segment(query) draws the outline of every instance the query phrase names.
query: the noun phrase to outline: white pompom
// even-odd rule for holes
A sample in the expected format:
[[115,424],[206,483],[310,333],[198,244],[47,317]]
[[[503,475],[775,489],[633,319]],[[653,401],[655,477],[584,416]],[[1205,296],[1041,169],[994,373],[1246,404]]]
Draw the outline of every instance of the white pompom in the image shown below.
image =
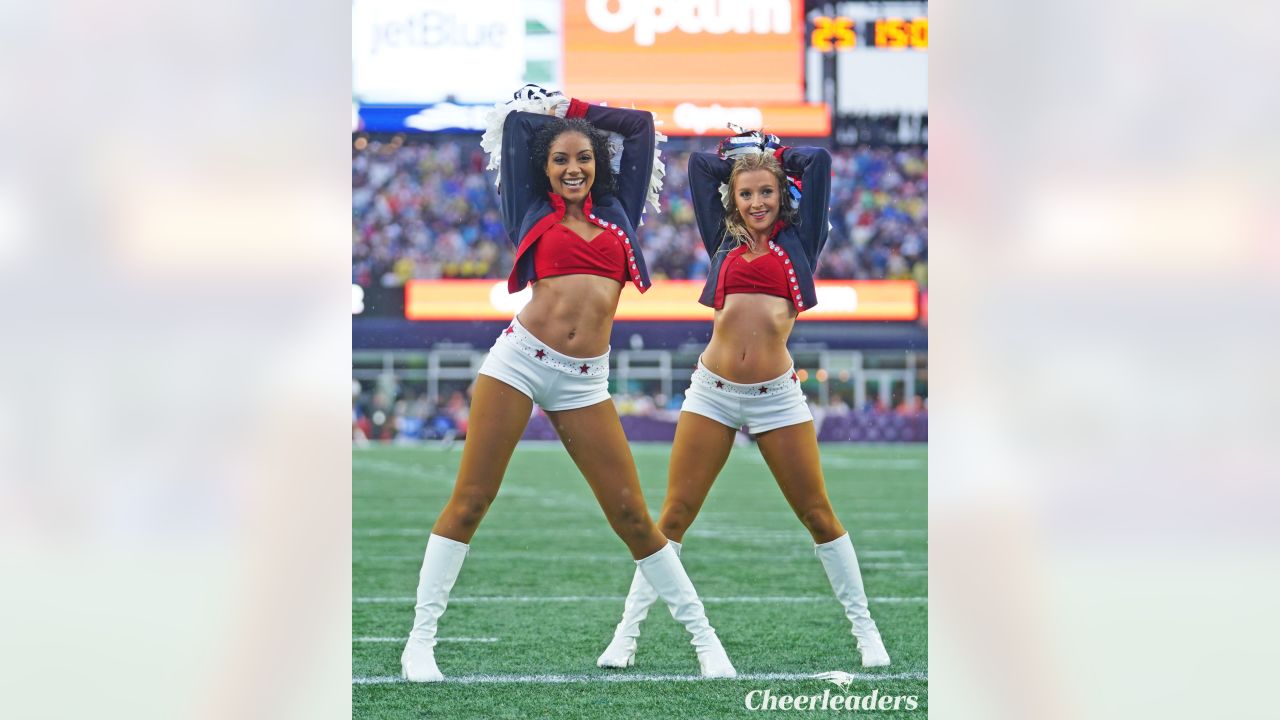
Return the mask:
[[[519,111],[548,115],[556,115],[557,106],[564,105],[567,109],[568,99],[561,95],[532,97],[526,92],[522,98],[497,104],[485,116],[485,129],[480,142],[482,149],[490,156],[486,169],[493,170],[500,170],[503,129],[506,117],[510,112]],[[500,173],[495,179],[495,185],[500,185]]]
[[[664,183],[665,174],[665,165],[661,157],[662,150],[659,146],[669,138],[656,128],[659,123],[655,123],[655,145],[653,167],[651,173],[649,189],[646,198],[647,204],[651,206],[656,213],[661,213],[659,196]],[[643,217],[640,223],[643,224]]]

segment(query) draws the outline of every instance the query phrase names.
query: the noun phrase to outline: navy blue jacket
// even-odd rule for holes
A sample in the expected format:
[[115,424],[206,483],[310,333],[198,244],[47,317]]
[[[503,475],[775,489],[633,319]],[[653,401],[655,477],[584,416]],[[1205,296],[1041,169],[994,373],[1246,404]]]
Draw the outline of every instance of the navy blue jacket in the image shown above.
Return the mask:
[[[574,100],[566,117],[583,117],[600,130],[618,132],[624,141],[620,170],[616,179],[616,193],[587,199],[584,207],[590,221],[619,236],[627,252],[627,275],[641,292],[647,291],[651,284],[635,232],[640,219],[651,179],[656,143],[652,113],[646,111],[590,105]],[[535,167],[531,155],[532,137],[542,125],[552,120],[551,116],[515,111],[506,116],[503,133],[500,186],[502,218],[508,236],[516,246],[515,262],[508,282],[509,293],[517,292],[536,279],[532,246],[551,226],[561,221],[565,211],[563,199],[551,193],[542,194],[537,191],[537,175],[545,175],[545,168]],[[597,158],[597,174],[608,167],[606,158]]]
[[[788,175],[800,174],[802,190],[797,225],[784,225],[772,240],[784,251],[784,265],[788,270],[793,305],[801,312],[817,305],[813,274],[819,256],[827,240],[831,183],[831,157],[825,149],[809,147],[782,148],[780,160]],[[726,213],[719,190],[720,185],[728,181],[734,162],[721,159],[714,153],[694,152],[690,156],[688,174],[696,220],[705,247],[711,258],[710,271],[699,302],[719,310],[724,304],[724,262],[730,245],[724,220]],[[788,198],[784,188],[781,201],[787,202]]]

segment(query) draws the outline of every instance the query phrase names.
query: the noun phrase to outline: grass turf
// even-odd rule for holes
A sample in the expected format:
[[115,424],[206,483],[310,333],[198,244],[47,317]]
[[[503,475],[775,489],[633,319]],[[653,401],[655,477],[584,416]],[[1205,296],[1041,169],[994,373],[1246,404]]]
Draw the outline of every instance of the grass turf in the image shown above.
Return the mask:
[[[584,480],[559,445],[523,443],[518,449],[497,499],[476,536],[440,626],[440,638],[497,638],[486,642],[440,642],[435,655],[446,678],[471,678],[468,683],[410,684],[396,681],[402,642],[376,639],[404,637],[411,626],[417,574],[430,525],[448,497],[461,453],[459,447],[377,447],[353,449],[353,717],[382,719],[436,717],[698,718],[749,715],[743,700],[751,689],[791,695],[915,695],[917,711],[848,713],[879,718],[927,716],[927,545],[926,530],[927,454],[925,445],[822,445],[822,458],[830,496],[859,553],[871,607],[894,663],[891,667],[863,670],[847,623],[813,551],[811,539],[790,510],[755,447],[736,447],[685,541],[683,561],[706,604],[708,615],[740,674],[810,674],[837,669],[886,678],[856,680],[845,689],[815,678],[608,682],[636,675],[697,675],[697,660],[684,631],[657,605],[643,625],[635,667],[621,671],[596,669],[594,660],[610,639],[635,567],[623,543],[614,536]],[[665,490],[669,444],[635,444],[633,448],[645,495],[655,519]],[[477,676],[573,676],[586,682],[481,681]],[[786,710],[785,716],[826,716],[847,712]]]

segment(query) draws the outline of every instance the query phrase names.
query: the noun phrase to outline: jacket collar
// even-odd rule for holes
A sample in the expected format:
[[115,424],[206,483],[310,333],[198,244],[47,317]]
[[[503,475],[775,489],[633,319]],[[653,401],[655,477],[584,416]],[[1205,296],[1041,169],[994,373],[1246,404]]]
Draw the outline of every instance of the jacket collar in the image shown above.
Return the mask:
[[781,231],[787,227],[787,224],[781,220],[777,220],[770,233],[766,241],[766,243],[772,242],[776,240]]
[[[548,191],[548,197],[553,210],[558,216],[563,217],[566,211],[567,205],[563,197],[553,192]],[[589,192],[584,201],[584,213],[590,214],[593,207],[592,197]]]

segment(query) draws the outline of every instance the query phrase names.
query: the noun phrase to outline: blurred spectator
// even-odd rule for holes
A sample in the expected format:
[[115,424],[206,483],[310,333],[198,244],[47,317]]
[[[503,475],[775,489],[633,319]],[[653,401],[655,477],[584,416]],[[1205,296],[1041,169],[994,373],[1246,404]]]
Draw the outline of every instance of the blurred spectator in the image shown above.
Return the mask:
[[[352,159],[352,282],[365,286],[397,287],[414,278],[504,278],[510,273],[514,250],[502,227],[497,194],[477,138],[421,137],[406,142],[398,137],[387,140],[357,139]],[[927,147],[857,147],[833,151],[831,234],[816,271],[819,279],[915,279],[923,289],[927,284]],[[647,212],[639,238],[654,279],[704,279],[710,265],[695,225],[687,177],[688,149],[710,147],[708,142],[673,140],[662,148],[667,172],[661,197],[662,213]]]
[[504,277],[511,267],[511,248],[501,224],[496,194],[483,169],[488,160],[475,141],[439,140],[407,145],[395,139],[388,142],[373,141],[354,151],[352,164],[353,234],[352,281],[360,285],[396,287],[413,278]]
[[925,401],[923,397],[918,394],[909,399],[905,399],[895,410],[900,415],[911,417],[925,413]]
[[[465,438],[469,416],[469,389],[443,392],[438,406],[430,401],[425,388],[400,382],[392,373],[379,375],[379,388],[369,392],[353,379],[353,444],[366,445],[371,441],[415,443],[427,440],[443,440],[447,446],[457,439]],[[809,401],[817,418],[897,415],[906,418],[928,416],[927,398],[917,395],[891,409],[876,397],[869,397],[863,409],[854,410],[841,392],[832,390],[824,407],[811,395]],[[679,416],[683,395],[678,391],[669,398],[659,392],[651,394],[642,391],[614,394],[613,399],[620,416],[646,417],[674,423]],[[394,397],[381,388],[394,387],[400,395]]]
[[360,401],[363,391],[362,386],[358,380],[353,378],[352,383],[352,438],[356,445],[367,445],[372,433],[372,425]]
[[461,391],[455,391],[451,395],[441,413],[451,421],[458,436],[466,436],[469,417],[469,400]]
[[849,412],[851,409],[841,394],[832,392],[829,397],[829,401],[827,407],[828,411],[839,414],[844,414]]

